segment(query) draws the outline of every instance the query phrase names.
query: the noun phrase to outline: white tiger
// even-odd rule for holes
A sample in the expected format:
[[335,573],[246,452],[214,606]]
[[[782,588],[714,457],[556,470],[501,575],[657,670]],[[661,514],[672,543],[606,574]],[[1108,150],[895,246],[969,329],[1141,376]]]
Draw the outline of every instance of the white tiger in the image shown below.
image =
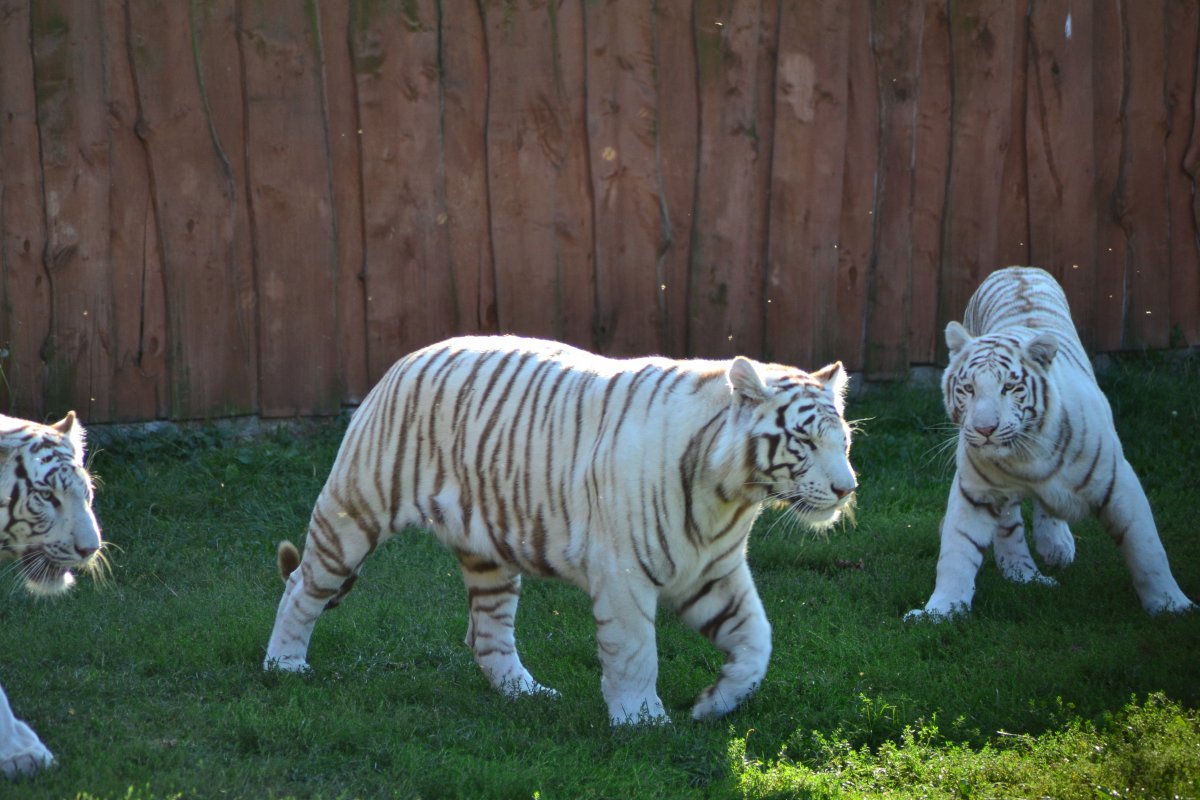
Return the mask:
[[[65,592],[75,583],[71,570],[92,568],[99,562],[100,532],[92,507],[93,492],[91,479],[84,467],[84,429],[71,411],[63,420],[49,426],[0,415],[0,558],[15,559],[27,589],[33,594],[50,595]],[[53,756],[27,724],[14,717],[5,694],[0,687],[0,770],[9,778],[32,775],[53,763]]]
[[1037,552],[1056,568],[1072,563],[1076,544],[1066,522],[1097,514],[1125,559],[1143,607],[1150,613],[1179,612],[1194,608],[1173,577],[1145,493],[1121,448],[1109,404],[1099,387],[1075,329],[1065,295],[1051,274],[1034,267],[1012,267],[993,272],[970,298],[962,324],[950,321],[945,332],[950,359],[941,382],[946,410],[959,431],[955,473],[942,526],[935,588],[924,608],[911,611],[906,617],[941,616],[969,610],[975,590],[975,578],[990,544],[1002,575],[1016,582],[1055,583],[1036,567],[1025,539],[1021,508],[1022,498],[1033,498],[1033,531]]
[[303,671],[315,619],[348,591],[366,555],[410,524],[428,528],[457,556],[468,592],[469,620],[466,641],[492,686],[510,695],[548,691],[521,665],[513,633],[522,573],[560,578],[583,588],[591,596],[602,672],[602,691],[613,724],[668,718],[657,692],[656,609],[660,600],[727,656],[719,680],[702,693],[692,709],[695,718],[726,714],[753,691],[766,673],[771,630],[745,560],[746,539],[763,501],[781,500],[812,525],[831,525],[850,501],[857,482],[848,458],[850,431],[842,416],[846,374],[839,362],[814,373],[737,358],[730,361],[605,358],[554,342],[505,336],[455,338],[413,353],[394,365],[355,413],[312,515],[302,562],[289,542],[280,544],[280,570],[287,579],[263,667]]

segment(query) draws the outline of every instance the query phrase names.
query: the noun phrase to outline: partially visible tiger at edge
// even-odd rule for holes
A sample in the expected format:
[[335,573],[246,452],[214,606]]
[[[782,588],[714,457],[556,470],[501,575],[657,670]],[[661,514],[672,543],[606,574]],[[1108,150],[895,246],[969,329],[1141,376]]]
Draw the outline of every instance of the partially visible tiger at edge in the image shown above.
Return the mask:
[[[15,560],[18,572],[30,594],[52,595],[64,593],[75,583],[71,569],[93,570],[104,563],[99,526],[92,510],[93,486],[84,464],[84,430],[72,411],[65,418],[51,426],[0,415],[0,559]],[[4,693],[0,687],[0,771],[7,777],[31,776],[54,762],[53,756],[27,723],[15,718]]]
[[950,321],[945,332],[950,358],[942,380],[945,409],[959,430],[955,472],[942,525],[934,591],[924,607],[908,612],[906,618],[940,618],[971,609],[976,576],[990,545],[1003,576],[1015,582],[1054,584],[1036,566],[1025,538],[1021,501],[1033,499],[1032,526],[1037,553],[1050,565],[1063,568],[1074,561],[1075,541],[1067,523],[1095,514],[1122,553],[1143,608],[1151,614],[1195,610],[1172,575],[1145,492],[1121,448],[1108,401],[1100,389],[1075,328],[1064,292],[1049,272],[1033,267],[1009,267],[989,274],[970,299],[962,323]]
[[513,628],[523,574],[559,578],[581,587],[591,596],[602,675],[601,688],[612,724],[670,719],[657,693],[656,610],[660,602],[713,642],[726,658],[718,680],[701,693],[692,710],[696,719],[726,714],[754,691],[764,676],[771,647],[770,628],[746,561],[747,536],[763,503],[777,500],[813,526],[830,526],[850,504],[857,482],[849,461],[850,429],[843,417],[846,374],[839,361],[813,373],[738,357],[730,361],[606,358],[555,342],[509,336],[454,338],[412,353],[395,364],[355,412],[311,517],[302,561],[288,541],[279,546],[279,567],[286,581],[263,668],[304,671],[310,637],[319,614],[347,594],[368,554],[407,526],[427,527],[456,555],[467,590],[469,617],[466,641],[491,685],[509,695],[556,692],[536,682],[518,657]]

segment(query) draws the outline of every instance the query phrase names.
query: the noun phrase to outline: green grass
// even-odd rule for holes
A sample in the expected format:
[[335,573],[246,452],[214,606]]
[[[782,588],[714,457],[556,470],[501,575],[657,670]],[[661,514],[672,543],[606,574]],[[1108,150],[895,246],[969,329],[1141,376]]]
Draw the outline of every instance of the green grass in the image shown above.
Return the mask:
[[[102,585],[84,579],[72,596],[46,603],[13,591],[0,607],[0,678],[18,715],[34,726],[61,763],[32,783],[0,786],[0,798],[534,797],[1200,797],[1200,615],[1153,620],[1141,612],[1122,560],[1096,522],[1077,525],[1078,559],[1054,587],[1008,585],[989,559],[981,573],[972,616],[942,625],[902,623],[902,614],[924,602],[933,586],[938,526],[951,474],[941,402],[933,389],[878,387],[851,403],[850,416],[867,419],[851,454],[862,479],[856,523],[818,538],[766,513],[751,541],[750,563],[774,629],[774,653],[764,685],[742,708],[723,720],[696,725],[687,716],[693,697],[714,679],[722,659],[709,644],[666,613],[659,622],[660,693],[676,721],[672,726],[611,730],[607,723],[587,597],[573,586],[527,580],[517,631],[524,661],[539,680],[560,690],[562,697],[507,700],[490,690],[463,642],[467,605],[455,561],[425,534],[405,534],[372,558],[348,601],[319,620],[310,652],[311,677],[264,674],[260,667],[281,587],[273,562],[278,539],[300,540],[340,437],[340,423],[285,428],[245,440],[216,428],[99,441],[92,465],[100,480],[96,506],[113,549],[111,578]],[[1176,576],[1189,596],[1200,599],[1200,538],[1196,534],[1197,466],[1200,462],[1200,358],[1144,359],[1119,364],[1104,376],[1128,454],[1147,487]]]

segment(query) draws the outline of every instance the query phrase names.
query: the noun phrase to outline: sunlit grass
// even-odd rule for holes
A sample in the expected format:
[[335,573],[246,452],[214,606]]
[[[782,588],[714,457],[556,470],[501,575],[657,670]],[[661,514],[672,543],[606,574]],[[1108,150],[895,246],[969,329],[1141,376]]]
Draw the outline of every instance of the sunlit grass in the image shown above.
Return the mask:
[[[1094,521],[1077,526],[1078,558],[1053,588],[1006,584],[990,560],[981,572],[973,615],[941,626],[902,623],[902,613],[923,603],[933,586],[937,533],[952,470],[942,446],[949,434],[935,389],[878,387],[850,402],[849,416],[864,419],[852,455],[862,478],[856,523],[812,536],[766,512],[751,539],[750,562],[773,628],[774,654],[760,692],[727,719],[699,725],[688,720],[688,707],[720,670],[721,654],[666,612],[659,620],[660,692],[676,722],[668,727],[611,730],[607,724],[589,604],[583,591],[554,582],[526,581],[517,629],[524,662],[539,680],[558,689],[562,697],[508,700],[491,691],[464,644],[466,601],[454,559],[426,535],[408,532],[373,556],[347,602],[320,619],[312,642],[310,677],[265,674],[259,669],[282,585],[274,567],[274,545],[285,536],[298,542],[338,444],[343,422],[290,427],[245,439],[219,427],[114,439],[95,432],[98,511],[112,548],[112,576],[103,587],[84,578],[72,595],[52,603],[15,593],[0,605],[0,676],[16,712],[39,732],[61,764],[29,785],[0,785],[0,798],[341,797],[804,797],[1199,796],[1200,617],[1152,619],[1142,613],[1120,556]],[[1200,543],[1195,524],[1200,454],[1200,367],[1194,359],[1121,364],[1105,375],[1127,452],[1146,485],[1176,577],[1189,595],[1200,599]]]

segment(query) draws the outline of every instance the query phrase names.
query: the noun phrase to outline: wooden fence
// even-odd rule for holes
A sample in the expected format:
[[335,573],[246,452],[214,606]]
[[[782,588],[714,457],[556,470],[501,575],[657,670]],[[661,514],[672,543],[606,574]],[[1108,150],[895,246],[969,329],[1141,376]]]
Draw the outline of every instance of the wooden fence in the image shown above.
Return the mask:
[[358,400],[394,358],[457,332],[505,331],[557,338],[612,354],[749,355],[815,367],[837,357],[869,378],[893,378],[940,359],[940,333],[987,271],[1013,262],[1042,264],[1064,282],[1086,344],[1099,351],[1200,345],[1200,258],[1197,195],[1200,10],[1195,0],[551,0],[190,0],[0,0],[0,410],[39,418],[76,408],[88,422],[325,414]]

